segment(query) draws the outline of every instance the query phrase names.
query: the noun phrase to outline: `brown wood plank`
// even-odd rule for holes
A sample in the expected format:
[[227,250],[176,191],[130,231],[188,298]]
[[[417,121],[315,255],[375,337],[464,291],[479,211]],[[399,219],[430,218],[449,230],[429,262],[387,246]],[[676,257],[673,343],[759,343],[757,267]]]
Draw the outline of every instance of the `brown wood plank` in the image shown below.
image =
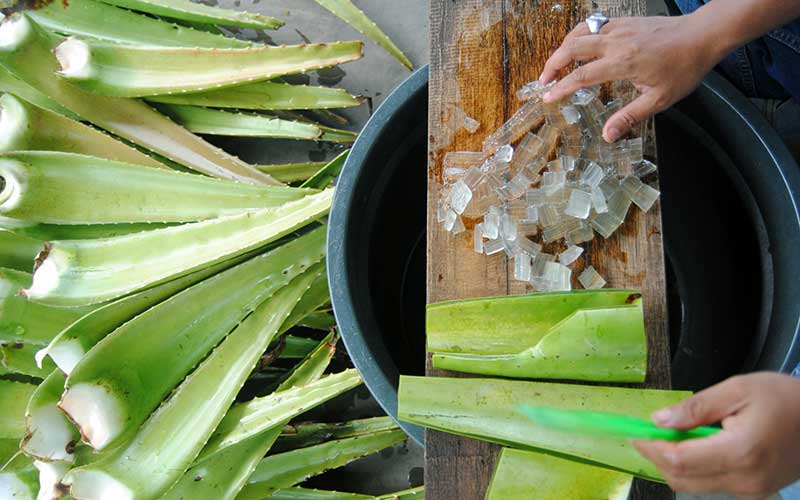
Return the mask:
[[[431,38],[429,133],[429,177],[427,278],[429,303],[452,299],[531,291],[530,287],[511,279],[508,262],[502,254],[488,257],[472,253],[471,233],[452,236],[436,222],[436,205],[444,155],[447,151],[480,150],[482,140],[512,114],[520,105],[513,93],[522,85],[538,77],[548,56],[559,44],[569,30],[588,15],[593,4],[613,16],[645,14],[645,0],[604,0],[591,3],[585,0],[431,0],[430,22]],[[573,276],[577,277],[584,265],[592,264],[608,280],[609,286],[639,288],[643,290],[649,353],[647,387],[668,388],[670,379],[666,303],[660,208],[658,204],[646,215],[633,208],[624,226],[606,242],[600,237],[586,246],[586,256],[574,270]],[[499,447],[430,430],[426,436],[426,498],[437,500],[453,499],[466,500],[483,498],[491,476]],[[667,488],[643,481],[637,481],[631,498],[662,499],[674,497]],[[478,132],[470,135],[461,129],[460,110],[482,123]],[[656,152],[652,121],[641,128],[646,138],[645,151],[652,155]],[[633,90],[630,86],[616,85],[609,89],[613,97],[632,98]],[[428,375],[457,375],[432,369],[429,363]]]

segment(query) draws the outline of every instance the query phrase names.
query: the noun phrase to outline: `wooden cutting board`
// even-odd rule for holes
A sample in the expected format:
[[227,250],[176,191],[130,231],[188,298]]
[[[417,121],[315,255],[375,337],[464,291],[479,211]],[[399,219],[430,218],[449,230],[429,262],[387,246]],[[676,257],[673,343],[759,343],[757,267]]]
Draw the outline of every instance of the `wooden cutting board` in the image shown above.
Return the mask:
[[[427,278],[427,303],[460,298],[526,293],[531,288],[512,279],[513,269],[503,253],[489,257],[472,252],[471,230],[456,236],[446,232],[436,220],[436,209],[444,155],[447,151],[480,150],[483,139],[511,116],[521,103],[515,97],[516,90],[539,75],[547,58],[571,29],[593,11],[600,10],[614,17],[646,14],[645,0],[607,0],[591,2],[580,0],[430,0],[430,73]],[[585,255],[573,269],[573,287],[583,266],[591,264],[606,278],[610,287],[642,289],[644,297],[646,330],[648,338],[648,362],[647,387],[670,388],[670,365],[660,203],[646,214],[632,208],[624,225],[608,240],[598,237],[586,246]],[[430,500],[478,500],[484,497],[497,457],[499,446],[428,430],[426,437],[426,498]],[[666,486],[636,480],[631,499],[665,499],[675,497]],[[647,156],[655,157],[655,135],[652,121],[641,127]],[[631,99],[634,91],[629,85],[616,85],[609,89],[614,97]],[[463,128],[465,114],[479,121],[480,129],[472,135]],[[428,362],[427,375],[455,375],[433,369]]]

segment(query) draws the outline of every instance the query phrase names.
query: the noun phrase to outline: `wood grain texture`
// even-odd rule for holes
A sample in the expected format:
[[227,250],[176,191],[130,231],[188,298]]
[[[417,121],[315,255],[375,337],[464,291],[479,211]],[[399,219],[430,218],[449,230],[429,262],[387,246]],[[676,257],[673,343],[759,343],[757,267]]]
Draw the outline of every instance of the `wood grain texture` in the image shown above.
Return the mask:
[[[444,155],[447,151],[480,150],[482,140],[521,106],[514,94],[524,84],[537,78],[547,58],[570,30],[593,10],[602,10],[614,17],[645,14],[645,0],[607,0],[591,2],[584,0],[431,0],[430,22],[431,48],[429,114],[429,153],[427,277],[428,303],[451,299],[528,292],[531,287],[511,279],[508,260],[501,254],[488,257],[472,252],[471,232],[453,235],[445,231],[436,220],[436,208]],[[646,215],[634,207],[622,228],[607,241],[600,237],[585,246],[585,255],[573,269],[573,286],[577,286],[576,276],[590,263],[608,280],[610,286],[642,289],[645,302],[645,320],[648,337],[648,387],[670,388],[670,367],[660,206],[658,202]],[[433,500],[478,500],[484,497],[497,456],[498,446],[432,431],[426,433],[426,498]],[[665,486],[638,480],[630,497],[637,499],[664,499],[675,497]],[[655,134],[652,120],[638,130],[645,138],[645,152],[655,156]],[[611,96],[631,100],[636,94],[631,85],[617,84],[606,88]],[[461,110],[482,123],[476,134],[468,134],[462,127]],[[428,375],[460,376],[453,373],[433,369],[428,362]],[[470,228],[475,221],[465,221]]]

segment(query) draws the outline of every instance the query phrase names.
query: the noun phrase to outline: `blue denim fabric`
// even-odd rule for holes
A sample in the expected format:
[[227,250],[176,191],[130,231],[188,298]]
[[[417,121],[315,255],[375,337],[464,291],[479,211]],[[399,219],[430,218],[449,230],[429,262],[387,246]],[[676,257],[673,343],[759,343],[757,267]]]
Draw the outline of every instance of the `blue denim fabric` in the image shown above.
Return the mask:
[[[782,100],[792,97],[800,103],[800,20],[793,20],[784,26],[771,31],[764,36],[736,50],[722,61],[717,68],[747,96]],[[683,13],[690,13],[710,0],[674,0]]]

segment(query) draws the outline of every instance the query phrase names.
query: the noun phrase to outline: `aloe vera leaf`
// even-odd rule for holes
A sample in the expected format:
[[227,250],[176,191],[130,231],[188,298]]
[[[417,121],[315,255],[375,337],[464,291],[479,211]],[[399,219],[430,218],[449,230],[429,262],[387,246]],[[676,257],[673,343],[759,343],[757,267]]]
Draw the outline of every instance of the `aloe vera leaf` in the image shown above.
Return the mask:
[[2,410],[0,413],[0,438],[14,438],[20,440],[25,434],[25,407],[28,400],[36,389],[36,385],[14,381],[0,380],[0,407]]
[[391,493],[384,495],[379,496],[374,500],[424,500],[424,486],[419,486],[414,488],[410,488],[402,491]]
[[[234,498],[244,486],[258,463],[272,446],[281,432],[279,425],[222,450],[190,468],[172,488],[161,499],[216,498],[221,500]],[[305,385],[318,379],[328,366],[335,350],[335,344],[329,347],[330,339],[326,339],[306,360],[299,364],[277,391],[285,390],[297,386]]]
[[306,293],[294,309],[287,320],[282,327],[280,333],[282,334],[298,324],[311,313],[323,305],[330,301],[330,296],[327,277],[327,274],[322,274],[317,278],[312,286]]
[[365,13],[356,7],[351,0],[316,0],[317,3],[344,21],[356,30],[369,38],[389,53],[405,66],[409,69],[413,69],[413,64],[405,55],[379,27],[371,20],[367,17]]
[[30,285],[32,279],[30,273],[8,269],[0,269],[0,344],[11,343],[24,343],[41,346],[47,344],[63,329],[82,316],[92,311],[94,307],[59,308],[31,302],[18,294],[22,288]]
[[84,89],[98,94],[122,97],[143,97],[166,94],[204,91],[268,80],[276,77],[315,70],[357,60],[362,56],[362,43],[358,41],[284,46],[270,46],[262,45],[244,48],[209,48],[161,47],[115,44],[101,41],[71,37],[58,45],[54,52],[60,66],[58,75]]
[[60,485],[61,480],[71,467],[70,463],[62,462],[56,462],[34,461],[33,465],[38,470],[39,478],[39,488],[37,500],[56,500],[63,497],[63,492]]
[[633,479],[631,475],[608,469],[545,454],[504,448],[501,453],[487,492],[486,500],[561,500],[565,498],[588,500],[627,500]]
[[143,153],[93,128],[71,119],[32,104],[11,94],[5,94],[0,97],[0,132],[0,152],[6,153],[12,151],[58,151],[91,155],[108,159],[152,167],[166,169],[166,166]]
[[318,346],[318,342],[316,340],[290,335],[286,335],[284,338],[284,345],[280,355],[280,359],[300,359],[304,358]]
[[[142,313],[107,336],[91,349],[71,371],[59,406],[80,429],[85,441],[98,451],[124,439],[138,427],[190,370],[244,318],[271,295],[323,258],[325,241],[323,229],[318,230],[216,275],[179,293]],[[119,361],[123,352],[124,362]]]
[[0,268],[4,268],[27,272],[32,270],[35,257],[42,248],[43,244],[41,241],[15,232],[0,229]]
[[279,489],[265,497],[270,500],[374,500],[376,497],[361,494],[321,490],[296,487]]
[[36,352],[41,346],[35,344],[13,343],[0,345],[0,364],[10,372],[36,378],[44,379],[57,367],[49,360],[44,361],[42,367],[38,367],[35,357]]
[[316,173],[303,183],[301,186],[306,188],[323,189],[331,185],[335,179],[340,173],[344,165],[349,153],[349,150],[345,150],[329,162]]
[[291,121],[269,116],[239,113],[193,106],[173,105],[162,105],[159,109],[192,132],[201,134],[223,136],[237,136],[315,140],[322,136],[322,130],[314,124]]
[[191,222],[238,214],[246,211],[274,207],[300,199],[317,191],[306,189],[283,187],[247,185],[228,180],[211,178],[199,175],[145,167],[89,156],[51,151],[25,151],[0,154],[0,179],[5,180],[0,195],[0,215],[28,222],[50,224],[102,224],[152,222]]
[[39,364],[46,356],[50,356],[61,371],[69,375],[74,367],[89,350],[107,335],[124,323],[177,293],[207,278],[245,261],[254,256],[253,252],[199,270],[187,275],[144,290],[103,305],[81,317],[64,329],[43,349],[36,353],[36,359]]
[[305,181],[319,171],[319,169],[326,165],[326,162],[309,162],[305,163],[294,163],[266,165],[256,165],[256,168],[283,183],[291,183]]
[[609,307],[624,305],[640,299],[641,295],[638,291],[622,290],[582,291],[543,293],[452,301],[431,304],[427,307],[426,320],[427,347],[429,352],[491,355],[516,354],[537,344],[552,327],[579,309]]
[[359,135],[355,132],[319,125],[319,127],[322,131],[321,141],[331,142],[348,145],[354,143],[358,136]]
[[220,424],[196,461],[199,462],[226,448],[274,427],[282,428],[284,422],[303,412],[308,408],[318,405],[361,384],[362,380],[355,370],[349,369],[342,372],[326,376],[314,382],[239,404],[230,409],[224,420]]
[[642,307],[640,303],[635,305],[578,310],[557,324],[535,345],[517,354],[499,355],[487,355],[451,353],[434,353],[432,359],[433,366],[437,368],[479,374],[516,378],[561,379],[608,382],[623,382],[644,383],[647,363],[647,348],[644,328]]
[[3,66],[0,66],[0,91],[13,94],[21,97],[30,102],[35,104],[40,107],[73,119],[78,119],[77,115],[62,106],[50,97],[17,77]]
[[182,26],[149,16],[142,15],[95,0],[70,0],[68,4],[54,2],[36,10],[28,10],[28,15],[36,22],[54,32],[67,35],[79,35],[117,43],[163,46],[208,47],[223,48],[246,47],[253,45],[248,42]]
[[605,438],[567,434],[538,426],[517,410],[520,404],[532,404],[558,408],[616,412],[645,419],[656,410],[676,403],[690,396],[691,392],[564,384],[476,378],[462,379],[439,377],[422,377],[400,376],[399,395],[399,419],[442,431],[492,442],[511,447],[534,451],[548,450],[561,455],[574,457],[599,465],[617,469],[647,479],[664,482],[656,467],[640,455],[627,439],[611,437]]
[[0,438],[0,470],[2,470],[3,466],[18,454],[20,453],[19,446],[20,441],[19,438]]
[[74,448],[80,439],[78,430],[57,407],[60,398],[64,389],[66,377],[59,369],[54,371],[38,386],[29,399],[25,413],[26,431],[20,447],[27,455],[38,460],[50,462],[55,461],[72,462],[74,458],[73,454]]
[[323,313],[313,312],[308,315],[299,322],[298,325],[304,327],[317,330],[328,330],[336,326],[336,322],[332,313]]
[[0,498],[18,500],[35,500],[39,491],[38,472],[34,467],[31,459],[21,454],[20,454],[4,468],[0,467]]
[[319,269],[309,269],[262,304],[246,319],[180,384],[172,395],[144,424],[131,442],[93,463],[70,471],[62,481],[70,486],[72,495],[77,498],[93,499],[112,498],[123,500],[138,498],[157,498],[168,490],[187,470],[225,414],[242,385],[293,306],[312,281]]
[[276,29],[283,25],[282,20],[254,13],[236,10],[229,10],[197,3],[187,0],[101,0],[106,3],[127,9],[148,13],[153,15],[186,21],[194,23],[211,24],[260,29]]
[[383,416],[337,423],[304,423],[288,426],[283,429],[280,436],[271,449],[272,452],[282,452],[312,446],[333,440],[359,436],[379,432],[397,429],[397,425],[389,416]]
[[56,240],[79,240],[109,238],[178,225],[174,223],[135,223],[131,224],[110,224],[68,225],[46,224],[36,224],[12,229],[13,233],[33,238],[42,242]]
[[[46,32],[23,14],[15,14],[1,21],[0,32],[5,43],[0,44],[0,64],[20,79],[44,93],[78,117],[161,156],[199,172],[212,176],[260,184],[278,184],[273,179],[244,162],[228,154],[181,127],[140,101],[102,96],[84,91],[56,75],[58,63],[51,52],[62,38]],[[39,104],[22,93],[17,93],[30,101]]]
[[42,263],[34,273],[32,286],[24,292],[30,299],[50,304],[73,305],[99,303],[178,277],[205,266],[211,265],[265,245],[283,237],[327,214],[331,205],[332,191],[327,190],[281,206],[189,224],[100,240],[60,241],[51,242],[43,257]]
[[334,468],[341,467],[352,461],[405,441],[406,436],[402,430],[393,430],[327,442],[322,444],[269,456],[263,459],[251,476],[248,484],[236,498],[240,500],[259,500],[267,498],[276,490],[293,486],[313,476]]
[[360,105],[362,100],[350,94],[344,89],[317,86],[295,85],[271,81],[265,81],[240,86],[196,93],[153,96],[146,99],[152,102],[179,105],[186,105],[216,108],[227,108],[253,110],[280,110],[346,108]]

